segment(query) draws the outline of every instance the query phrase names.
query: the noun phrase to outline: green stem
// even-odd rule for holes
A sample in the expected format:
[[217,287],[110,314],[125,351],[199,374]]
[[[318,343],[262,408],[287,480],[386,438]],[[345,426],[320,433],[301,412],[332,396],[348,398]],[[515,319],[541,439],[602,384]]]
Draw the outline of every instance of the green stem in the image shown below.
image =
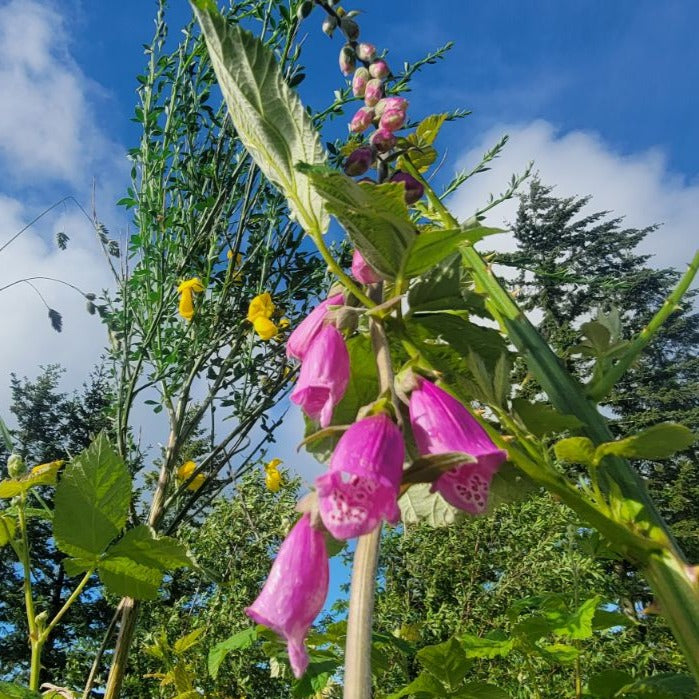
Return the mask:
[[661,326],[676,309],[682,298],[689,288],[699,269],[699,251],[697,251],[684,274],[675,288],[644,329],[637,335],[628,348],[615,364],[603,375],[588,387],[587,393],[593,400],[599,400],[608,394],[613,387],[629,368],[635,359],[657,334]]
[[75,601],[78,599],[82,591],[87,584],[95,569],[91,567],[85,574],[75,589],[58,612],[53,619],[43,631],[40,636],[40,641],[45,642],[52,631]]
[[22,493],[18,509],[18,518],[22,543],[20,560],[23,568],[23,584],[25,604],[31,649],[31,659],[29,689],[36,691],[39,689],[39,677],[41,666],[41,654],[43,643],[40,642],[32,591],[31,578],[30,552],[25,513],[26,494]]

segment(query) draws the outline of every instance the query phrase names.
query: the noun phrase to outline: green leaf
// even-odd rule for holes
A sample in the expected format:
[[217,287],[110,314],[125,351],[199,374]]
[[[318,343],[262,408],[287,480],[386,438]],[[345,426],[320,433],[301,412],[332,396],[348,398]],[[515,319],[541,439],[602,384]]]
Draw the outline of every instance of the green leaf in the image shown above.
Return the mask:
[[416,657],[418,661],[425,669],[442,682],[446,683],[451,690],[455,689],[465,676],[470,664],[459,641],[453,637],[442,643],[424,647],[417,652]]
[[609,346],[611,338],[610,330],[606,326],[599,322],[595,321],[585,322],[581,327],[581,332],[589,341],[598,354],[603,354]]
[[399,498],[398,502],[404,524],[415,524],[424,522],[433,527],[440,527],[447,526],[464,517],[464,513],[446,502],[439,493],[430,493],[431,484],[426,483],[418,483],[413,485]]
[[322,234],[328,229],[329,221],[321,201],[311,186],[305,174],[296,170],[295,165],[300,162],[316,165],[326,162],[325,153],[311,119],[297,95],[286,83],[272,51],[256,37],[220,15],[213,2],[199,2],[194,9],[205,38],[213,66],[238,136],[265,176],[282,190],[295,217],[309,234]]
[[432,114],[425,118],[419,123],[414,132],[419,145],[432,145],[437,137],[448,116],[446,113]]
[[379,185],[356,181],[340,172],[327,167],[301,164],[297,168],[309,177],[318,194],[323,198],[330,213],[336,217],[366,261],[380,274],[389,279],[395,278],[400,272],[404,261],[417,237],[417,231],[410,217],[404,199],[404,189],[402,184],[389,182]]
[[0,547],[5,546],[13,540],[16,529],[16,523],[13,517],[6,515],[0,515]]
[[628,673],[612,669],[595,674],[590,677],[588,684],[589,691],[601,699],[611,699],[616,696],[618,691],[627,684],[632,681],[632,678]]
[[442,699],[448,695],[443,684],[431,674],[427,672],[423,672],[412,682],[407,686],[397,692],[386,697],[386,699],[400,699],[407,696],[412,696],[416,699]]
[[632,459],[661,460],[687,448],[695,441],[695,436],[691,430],[684,426],[676,423],[667,422],[655,425],[627,438],[613,442],[608,442],[598,446],[595,455],[598,460],[607,455],[611,454]]
[[196,629],[176,640],[173,646],[173,649],[176,655],[181,655],[194,646],[199,643],[199,639],[206,629],[201,627]]
[[691,676],[671,673],[660,673],[650,677],[638,679],[622,688],[618,693],[619,697],[627,694],[637,695],[646,699],[673,699],[677,697],[694,697],[697,690],[697,684]]
[[620,612],[611,611],[603,609],[597,609],[592,621],[592,627],[594,630],[601,631],[611,629],[618,627],[626,627],[631,626],[633,622],[631,620],[627,615]]
[[40,466],[17,478],[9,478],[0,482],[0,498],[7,499],[14,497],[35,487],[55,484],[58,471],[64,462],[62,461],[54,461]]
[[341,664],[340,660],[336,658],[331,659],[311,660],[306,671],[301,679],[294,683],[292,690],[292,697],[295,699],[303,699],[311,696],[315,696],[327,687],[328,682],[337,671]]
[[145,600],[157,598],[158,591],[163,579],[163,574],[160,570],[140,564],[127,557],[111,557],[100,562],[98,569],[100,579],[110,593],[121,597],[126,596]]
[[572,437],[561,440],[554,445],[554,452],[558,460],[569,463],[577,463],[589,465],[595,463],[595,449],[594,445],[590,439],[586,437]]
[[62,564],[65,571],[70,578],[84,573],[90,569],[97,567],[98,561],[98,557],[93,558],[67,558],[63,559]]
[[227,654],[231,651],[247,648],[251,646],[257,639],[257,632],[256,627],[250,627],[231,636],[227,639],[220,642],[211,648],[208,657],[208,671],[211,677],[216,678],[218,674],[220,667]]
[[175,539],[167,536],[157,536],[151,528],[145,525],[140,525],[127,531],[121,539],[107,550],[107,557],[124,557],[129,558],[141,565],[152,568],[162,572],[176,568],[190,566],[192,562],[184,546]]
[[506,657],[512,651],[514,643],[512,639],[496,639],[484,637],[480,637],[468,634],[465,634],[460,637],[460,641],[465,653],[468,658],[486,658],[491,659],[497,657]]
[[509,462],[505,462],[500,467],[491,480],[489,491],[487,513],[490,514],[503,505],[522,501],[527,499],[539,491],[539,487],[525,474]]
[[412,313],[431,312],[445,310],[471,310],[462,295],[461,284],[462,269],[460,255],[451,255],[440,262],[413,284],[408,293],[408,302]]
[[90,559],[103,553],[109,544],[122,531],[127,518],[131,494],[131,478],[123,461],[111,447],[105,434],[101,433],[90,446],[67,466],[56,489],[55,499],[54,536],[59,549],[70,556]]
[[550,662],[555,663],[566,664],[574,662],[579,657],[579,650],[573,646],[565,644],[551,644],[539,647],[539,652],[542,657]]
[[598,606],[601,601],[601,596],[597,595],[583,602],[569,617],[565,619],[564,623],[554,627],[552,630],[554,634],[576,640],[583,640],[591,637],[593,632],[593,620]]
[[431,454],[420,457],[413,462],[409,468],[404,471],[402,482],[411,484],[416,483],[431,483],[441,476],[445,472],[458,466],[470,463],[474,463],[478,460],[471,455],[461,452],[447,452],[439,454]]
[[525,426],[534,436],[539,437],[552,433],[560,432],[581,427],[582,423],[578,418],[572,415],[562,415],[549,405],[542,403],[532,403],[522,398],[514,398],[513,403],[513,410]]
[[0,681],[0,699],[41,699],[41,694],[15,684],[2,681]]
[[0,437],[2,440],[8,453],[14,453],[14,445],[12,437],[9,429],[6,424],[2,418],[0,418]]
[[457,692],[451,695],[455,699],[510,699],[510,695],[499,687],[490,684],[477,682],[467,683]]

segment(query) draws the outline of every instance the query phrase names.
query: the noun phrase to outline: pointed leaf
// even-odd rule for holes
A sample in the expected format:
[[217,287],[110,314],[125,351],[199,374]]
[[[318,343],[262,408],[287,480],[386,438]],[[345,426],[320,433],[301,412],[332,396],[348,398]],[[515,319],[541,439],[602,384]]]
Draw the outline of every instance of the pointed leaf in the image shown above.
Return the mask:
[[111,557],[100,562],[98,570],[101,581],[110,593],[119,596],[126,596],[145,600],[157,598],[159,588],[162,582],[163,574],[160,570],[139,564],[129,558],[123,557]]
[[465,634],[460,637],[461,644],[467,657],[472,658],[485,658],[506,657],[512,651],[514,643],[512,639],[494,639],[476,636],[468,634]]
[[549,405],[544,403],[532,403],[522,398],[517,398],[512,401],[514,411],[530,432],[535,436],[540,437],[550,433],[560,432],[582,426],[582,422],[577,417],[570,415],[562,415]]
[[490,684],[477,682],[467,683],[458,691],[451,695],[454,699],[510,699],[510,695],[499,687]]
[[56,483],[57,474],[64,462],[62,461],[54,461],[34,468],[27,473],[16,478],[9,478],[0,482],[0,498],[6,499],[14,497],[37,486],[52,485]]
[[16,523],[13,517],[6,515],[0,515],[0,547],[5,546],[13,540],[16,529]]
[[228,652],[249,647],[257,640],[257,634],[256,627],[251,627],[233,635],[227,639],[215,645],[210,651],[208,657],[208,670],[211,677],[216,678],[220,667]]
[[182,654],[199,642],[200,636],[204,633],[205,629],[204,627],[200,627],[180,638],[176,640],[173,646],[174,653],[178,655]]
[[554,452],[558,460],[569,463],[577,463],[589,465],[595,463],[595,449],[594,445],[590,439],[586,437],[572,437],[561,440],[554,445]]
[[611,454],[632,459],[661,460],[687,448],[695,441],[695,436],[692,431],[683,425],[668,422],[655,425],[627,438],[620,440],[599,445],[595,455],[600,460],[603,456]]
[[459,641],[453,637],[442,643],[424,647],[418,651],[416,657],[418,661],[425,669],[442,682],[446,683],[449,688],[455,689],[465,676],[470,664]]
[[286,83],[272,51],[255,36],[223,17],[215,7],[215,3],[199,3],[195,7],[195,13],[202,29],[216,75],[228,106],[229,114],[239,137],[265,176],[282,190],[296,219],[308,233],[323,234],[330,224],[321,201],[311,187],[305,174],[294,169],[297,163],[323,164],[326,158],[319,136],[298,96]]
[[601,672],[591,676],[588,683],[588,687],[595,697],[602,699],[611,699],[617,695],[618,690],[631,682],[632,678],[628,673],[612,669]]
[[403,476],[402,483],[406,484],[421,483],[431,483],[441,476],[444,472],[448,471],[458,466],[470,463],[474,463],[478,460],[471,455],[461,452],[447,452],[439,454],[431,454],[420,457],[414,461],[409,468],[404,471]]
[[127,557],[140,564],[163,572],[176,568],[190,566],[192,562],[188,555],[185,547],[174,538],[166,536],[157,536],[151,528],[145,525],[140,525],[127,531],[119,541],[108,549],[107,557]]
[[455,521],[464,517],[464,513],[448,504],[439,493],[430,493],[430,484],[424,483],[418,483],[411,486],[399,499],[398,503],[401,511],[402,521],[406,524],[414,524],[425,522],[431,526],[436,527],[448,526]]

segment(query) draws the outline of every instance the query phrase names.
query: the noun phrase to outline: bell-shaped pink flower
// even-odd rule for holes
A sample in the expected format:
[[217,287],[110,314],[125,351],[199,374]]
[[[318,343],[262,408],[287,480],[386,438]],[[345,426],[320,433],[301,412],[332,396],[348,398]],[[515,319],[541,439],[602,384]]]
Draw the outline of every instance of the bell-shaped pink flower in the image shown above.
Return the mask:
[[381,279],[373,269],[369,265],[358,250],[354,250],[351,268],[352,273],[356,280],[364,284],[372,284],[381,281]]
[[468,463],[457,467],[441,475],[432,486],[432,490],[440,493],[451,505],[474,514],[482,513],[486,508],[490,481],[502,462],[507,458],[507,453],[496,446],[478,422],[459,401],[430,381],[419,378],[417,388],[412,391],[409,403],[410,420],[416,444],[421,455],[455,452],[464,452],[476,458],[476,463]]
[[342,294],[335,294],[320,303],[298,326],[290,335],[286,344],[286,353],[289,358],[293,357],[302,361],[312,341],[318,333],[323,325],[329,306],[344,304],[344,299]]
[[349,354],[342,336],[334,326],[324,325],[318,332],[305,353],[296,387],[290,396],[291,401],[301,406],[308,417],[319,422],[321,427],[326,427],[330,424],[335,405],[342,399],[349,381],[350,367]]
[[397,500],[402,475],[404,455],[404,445],[401,431],[386,414],[378,414],[360,420],[352,425],[341,437],[331,457],[328,472],[318,477],[315,482],[318,494],[319,512],[328,531],[337,539],[347,539],[370,533],[383,519],[395,524],[400,516]]
[[246,614],[256,622],[273,630],[287,641],[289,659],[295,677],[300,678],[308,667],[309,659],[305,646],[305,638],[314,620],[321,610],[327,597],[329,578],[329,565],[324,534],[311,526],[310,516],[307,512],[294,526],[282,544],[263,588],[256,600],[245,610]]

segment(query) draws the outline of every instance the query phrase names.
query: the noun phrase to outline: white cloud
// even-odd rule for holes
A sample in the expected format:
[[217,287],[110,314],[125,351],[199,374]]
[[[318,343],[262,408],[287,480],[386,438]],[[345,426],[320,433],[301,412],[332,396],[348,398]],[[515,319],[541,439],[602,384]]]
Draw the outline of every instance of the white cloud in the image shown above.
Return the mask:
[[[511,174],[523,171],[532,159],[543,183],[556,186],[556,196],[593,195],[587,212],[608,210],[615,216],[624,216],[626,225],[640,228],[656,223],[663,224],[657,231],[649,235],[641,246],[641,250],[654,256],[651,263],[656,266],[673,266],[683,270],[698,246],[697,223],[699,219],[699,183],[688,182],[685,177],[669,171],[662,150],[658,148],[627,155],[615,152],[598,134],[583,131],[559,132],[549,122],[539,120],[526,124],[504,125],[492,129],[484,135],[479,144],[460,159],[459,167],[472,167],[503,133],[510,133],[510,140],[501,156],[494,164],[491,171],[475,177],[452,199],[451,205],[460,218],[466,218],[486,202],[489,193],[499,193],[505,188]],[[514,200],[503,204],[489,213],[488,223],[495,226],[514,221],[518,201]],[[511,249],[512,241],[507,235],[491,237],[485,244],[497,249]]]

